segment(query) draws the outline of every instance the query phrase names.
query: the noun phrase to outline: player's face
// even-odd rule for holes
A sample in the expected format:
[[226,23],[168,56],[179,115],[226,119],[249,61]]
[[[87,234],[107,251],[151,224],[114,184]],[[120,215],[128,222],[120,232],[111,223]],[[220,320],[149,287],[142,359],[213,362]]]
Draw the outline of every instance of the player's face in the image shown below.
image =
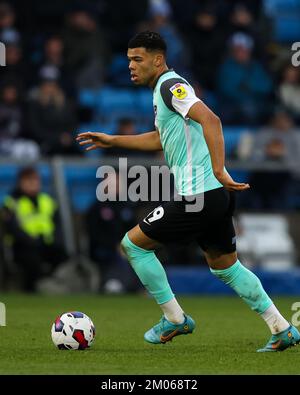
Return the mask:
[[139,85],[149,85],[155,79],[157,68],[156,69],[157,59],[157,53],[148,51],[144,48],[129,48],[127,54],[129,62],[129,67],[131,75],[131,80],[134,84]]

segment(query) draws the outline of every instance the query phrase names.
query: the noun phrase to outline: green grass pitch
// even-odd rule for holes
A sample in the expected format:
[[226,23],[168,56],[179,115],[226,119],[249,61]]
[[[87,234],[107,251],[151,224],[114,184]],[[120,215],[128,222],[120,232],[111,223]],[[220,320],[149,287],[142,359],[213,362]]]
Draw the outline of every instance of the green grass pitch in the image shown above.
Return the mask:
[[[196,320],[197,327],[192,335],[175,337],[173,341],[164,345],[152,345],[143,341],[143,333],[159,320],[161,313],[153,300],[144,296],[104,296],[100,295],[52,296],[35,296],[16,294],[2,295],[0,301],[5,303],[7,311],[7,327],[0,327],[0,374],[160,374],[300,374],[300,346],[276,353],[256,353],[256,349],[264,345],[270,336],[269,331],[264,322],[237,297],[178,297],[179,301],[187,312]],[[75,351],[59,350],[54,347],[50,335],[50,327],[58,314],[72,310],[83,311],[92,318],[96,327],[96,338],[92,347],[84,351]],[[292,315],[291,306],[298,298],[274,298],[275,303],[289,321]]]

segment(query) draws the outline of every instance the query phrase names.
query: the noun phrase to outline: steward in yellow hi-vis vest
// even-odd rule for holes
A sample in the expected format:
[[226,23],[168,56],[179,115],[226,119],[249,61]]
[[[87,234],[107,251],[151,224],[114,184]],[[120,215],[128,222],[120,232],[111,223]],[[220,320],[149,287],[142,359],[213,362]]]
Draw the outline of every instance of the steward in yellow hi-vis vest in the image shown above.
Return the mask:
[[67,258],[62,242],[62,238],[60,226],[58,218],[58,209],[56,201],[48,194],[41,191],[41,183],[39,175],[34,168],[25,168],[20,172],[15,190],[9,195],[5,197],[3,207],[4,243],[12,250],[14,262],[21,268],[22,273],[23,287],[25,291],[34,291],[37,280],[43,275],[50,274],[57,265],[67,259]]
[[50,196],[44,193],[39,193],[34,200],[26,195],[14,196],[7,196],[4,201],[4,206],[11,211],[15,215],[21,230],[34,239],[42,238],[46,244],[52,244],[54,240],[54,230],[55,232],[54,216],[56,209],[56,203]]

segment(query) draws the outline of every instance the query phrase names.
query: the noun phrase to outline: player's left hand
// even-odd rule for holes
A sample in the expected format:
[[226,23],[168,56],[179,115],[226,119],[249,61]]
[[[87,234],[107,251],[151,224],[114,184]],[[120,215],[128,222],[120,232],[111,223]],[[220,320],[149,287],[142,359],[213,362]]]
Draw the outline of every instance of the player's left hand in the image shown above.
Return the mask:
[[246,190],[250,188],[250,185],[247,183],[241,183],[235,182],[232,178],[227,172],[224,171],[220,174],[215,174],[215,175],[218,180],[224,187],[226,189],[229,191],[242,191]]

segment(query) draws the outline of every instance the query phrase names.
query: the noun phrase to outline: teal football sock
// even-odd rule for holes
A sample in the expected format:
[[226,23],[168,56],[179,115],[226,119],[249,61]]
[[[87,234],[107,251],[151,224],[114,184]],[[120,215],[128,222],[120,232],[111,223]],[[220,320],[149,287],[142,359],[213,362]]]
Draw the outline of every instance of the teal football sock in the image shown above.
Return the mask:
[[174,298],[174,295],[168,282],[165,270],[156,256],[153,250],[147,250],[140,247],[131,242],[127,233],[126,233],[121,242],[122,247],[132,267],[138,276],[144,286],[153,297],[154,297],[158,304],[162,304],[167,302]]
[[235,290],[238,295],[250,306],[250,308],[260,314],[264,313],[273,303],[265,291],[260,281],[257,276],[241,264],[238,259],[237,262],[233,265],[227,269],[222,270],[218,270],[210,269],[213,274],[215,275],[225,283]]

